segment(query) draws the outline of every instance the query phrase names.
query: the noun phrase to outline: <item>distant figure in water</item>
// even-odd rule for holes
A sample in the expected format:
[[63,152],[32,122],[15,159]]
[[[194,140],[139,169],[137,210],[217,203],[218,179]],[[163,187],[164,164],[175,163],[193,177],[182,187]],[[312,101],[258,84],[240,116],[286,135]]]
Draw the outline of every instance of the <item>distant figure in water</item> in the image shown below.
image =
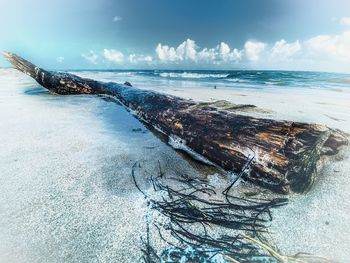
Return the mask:
[[215,90],[217,88],[215,84],[214,87]]
[[126,81],[124,84],[124,85],[132,87],[132,84],[130,82]]

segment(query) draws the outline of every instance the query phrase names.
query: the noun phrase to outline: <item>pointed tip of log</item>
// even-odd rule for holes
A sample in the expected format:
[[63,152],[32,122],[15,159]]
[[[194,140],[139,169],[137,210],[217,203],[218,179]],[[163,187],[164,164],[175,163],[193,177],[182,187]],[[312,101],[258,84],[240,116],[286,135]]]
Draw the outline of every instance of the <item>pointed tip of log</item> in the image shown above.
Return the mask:
[[30,62],[15,54],[10,52],[3,51],[2,53],[5,58],[12,64],[14,68],[28,75],[37,81],[41,85],[49,90],[54,93],[65,95],[70,94],[93,94],[100,93],[100,86],[99,82],[89,79],[82,78],[68,73],[63,73],[47,71],[43,69],[38,67]]
[[11,53],[7,51],[1,51],[1,53],[5,58],[9,57]]
[[10,63],[16,68],[18,67],[13,63],[15,62],[14,59],[16,55],[13,53],[6,51],[1,51],[2,56]]
[[36,66],[30,62],[13,53],[5,51],[2,51],[2,54],[5,58],[7,60],[12,64],[14,68],[34,78],[38,77],[37,76],[37,73],[40,69]]
[[9,62],[14,66],[15,58],[18,57],[16,54],[6,51],[1,51],[1,53],[5,59]]

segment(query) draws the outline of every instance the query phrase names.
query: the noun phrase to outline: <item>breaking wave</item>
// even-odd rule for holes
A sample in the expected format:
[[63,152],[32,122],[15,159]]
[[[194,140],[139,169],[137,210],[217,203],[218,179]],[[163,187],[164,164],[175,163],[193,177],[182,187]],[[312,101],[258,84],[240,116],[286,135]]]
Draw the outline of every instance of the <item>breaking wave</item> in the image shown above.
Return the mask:
[[209,78],[213,78],[217,79],[220,78],[224,78],[228,77],[228,74],[224,74],[206,73],[197,73],[185,72],[181,73],[173,72],[162,72],[164,73],[159,73],[159,76],[165,78],[187,78],[192,79]]

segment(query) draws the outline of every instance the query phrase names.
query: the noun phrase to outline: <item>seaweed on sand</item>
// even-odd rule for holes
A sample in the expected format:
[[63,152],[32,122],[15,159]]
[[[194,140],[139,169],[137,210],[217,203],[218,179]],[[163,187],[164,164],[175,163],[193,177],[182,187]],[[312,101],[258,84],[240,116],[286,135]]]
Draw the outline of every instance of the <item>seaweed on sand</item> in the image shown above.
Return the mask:
[[207,180],[195,178],[179,173],[177,177],[166,177],[159,164],[159,171],[157,176],[150,176],[149,181],[154,191],[160,195],[152,195],[150,191],[142,190],[136,179],[135,169],[139,167],[138,162],[134,164],[131,172],[135,186],[145,197],[151,209],[155,210],[167,220],[159,222],[153,220],[152,225],[155,231],[168,247],[159,254],[151,245],[149,239],[150,223],[147,224],[147,242],[143,240],[143,262],[203,262],[207,263],[216,262],[314,262],[312,261],[301,259],[300,255],[289,257],[282,255],[275,249],[268,245],[262,234],[267,232],[269,223],[272,219],[271,209],[287,204],[288,199],[284,198],[264,199],[238,197],[232,193],[233,186],[243,173],[249,166],[249,160],[242,173],[238,175],[237,179],[224,190],[220,192]]
[[155,263],[160,261],[161,260],[156,251],[151,244],[149,224],[147,224],[146,236],[146,240],[144,240],[141,236],[141,240],[144,247],[141,248],[141,250],[143,254],[142,258],[143,262],[148,263]]
[[[178,187],[176,188],[164,183],[164,174],[159,165],[159,175],[156,177],[151,176],[149,179],[155,192],[161,192],[162,196],[159,200],[153,199],[148,196],[145,191],[141,189],[136,179],[135,172],[138,163],[134,163],[132,170],[132,178],[137,189],[142,193],[149,203],[151,208],[156,210],[170,221],[165,225],[155,225],[161,238],[170,244],[169,249],[165,250],[159,258],[154,249],[150,246],[149,237],[149,225],[147,228],[147,242],[143,241],[144,246],[143,250],[143,262],[160,262],[162,258],[168,258],[166,262],[173,262],[168,259],[186,256],[189,259],[201,262],[209,262],[218,255],[225,255],[227,258],[238,259],[242,262],[246,259],[266,257],[262,252],[260,248],[252,244],[243,238],[238,233],[232,236],[228,235],[216,236],[210,233],[214,228],[223,229],[227,229],[235,231],[246,231],[253,234],[266,231],[266,223],[272,219],[270,209],[285,204],[288,199],[282,198],[270,200],[265,200],[245,199],[231,195],[230,192],[232,185],[224,191],[225,199],[217,200],[219,196],[216,192],[215,187],[211,185],[207,180],[199,179],[194,179],[181,173],[178,178],[168,178],[168,180],[173,180],[178,182]],[[163,231],[167,231],[171,236],[172,242],[164,239]]]

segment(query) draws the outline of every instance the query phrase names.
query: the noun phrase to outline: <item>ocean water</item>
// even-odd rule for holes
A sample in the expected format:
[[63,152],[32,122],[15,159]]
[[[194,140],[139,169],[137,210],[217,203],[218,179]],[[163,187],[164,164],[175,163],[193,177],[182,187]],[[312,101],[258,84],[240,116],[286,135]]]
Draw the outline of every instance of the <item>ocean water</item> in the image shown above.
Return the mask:
[[[147,204],[135,187],[130,176],[131,168],[136,161],[140,162],[145,177],[161,167],[166,174],[188,173],[194,176],[207,176],[222,186],[229,184],[229,179],[215,171],[184,157],[167,145],[155,134],[149,131],[117,102],[94,96],[58,96],[50,94],[28,77],[12,69],[0,69],[0,234],[0,262],[139,262],[141,255],[139,238],[145,234],[146,226]],[[322,124],[350,132],[350,75],[329,73],[264,71],[159,71],[132,70],[114,71],[75,71],[70,72],[81,76],[104,81],[131,82],[135,87],[154,90],[198,101],[226,100],[238,104],[254,104],[262,110],[249,113],[260,117],[304,121]],[[304,195],[291,195],[289,204],[274,211],[273,215],[275,219],[271,224],[271,240],[286,254],[291,255],[301,252],[312,253],[329,258],[337,262],[348,262],[350,258],[349,248],[350,244],[350,150],[346,149],[339,157],[328,164],[320,173],[319,177],[311,191]],[[159,240],[154,240],[156,246],[160,248],[165,245]],[[144,181],[142,187],[151,187]]]
[[169,87],[179,87],[187,85],[205,87],[207,86],[212,87],[214,86],[232,88],[255,88],[259,89],[267,87],[284,87],[321,88],[345,88],[350,86],[350,74],[331,73],[323,72],[285,71],[253,71],[248,70],[240,71],[232,71],[188,70],[123,70],[86,71],[73,71],[74,73],[80,72],[83,74],[95,74],[101,76],[104,80],[121,81],[131,81],[138,85],[145,86],[161,86],[165,85]]

